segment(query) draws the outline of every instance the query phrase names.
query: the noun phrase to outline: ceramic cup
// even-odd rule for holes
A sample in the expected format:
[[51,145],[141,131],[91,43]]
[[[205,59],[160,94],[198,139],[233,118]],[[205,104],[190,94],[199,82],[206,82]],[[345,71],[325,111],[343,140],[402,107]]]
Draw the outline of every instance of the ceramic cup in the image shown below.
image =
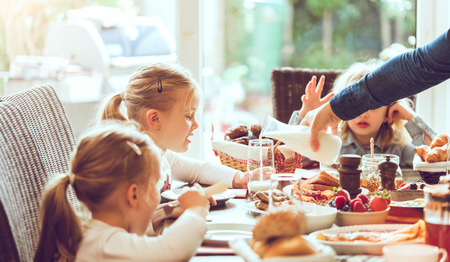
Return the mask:
[[[396,244],[392,245],[388,245],[383,247],[383,255],[386,262],[396,262],[400,261],[417,262],[445,262],[447,258],[447,253],[445,249],[430,245],[424,244]],[[440,255],[441,257],[440,261],[439,259]]]

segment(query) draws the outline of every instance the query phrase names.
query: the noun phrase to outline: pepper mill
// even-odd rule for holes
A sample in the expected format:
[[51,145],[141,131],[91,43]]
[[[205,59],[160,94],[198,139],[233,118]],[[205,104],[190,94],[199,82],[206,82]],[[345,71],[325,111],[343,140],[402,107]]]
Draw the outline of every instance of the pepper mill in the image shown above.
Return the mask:
[[378,168],[380,172],[381,182],[381,186],[378,190],[382,191],[385,189],[389,190],[394,191],[396,190],[395,181],[396,173],[398,166],[397,164],[391,161],[390,162],[390,157],[391,156],[387,155],[385,160],[381,161],[378,165]]
[[348,191],[352,199],[356,197],[362,190],[360,186],[360,175],[362,170],[359,167],[361,160],[361,156],[352,154],[346,154],[340,156],[339,161],[340,165],[338,169],[340,183],[340,187]]

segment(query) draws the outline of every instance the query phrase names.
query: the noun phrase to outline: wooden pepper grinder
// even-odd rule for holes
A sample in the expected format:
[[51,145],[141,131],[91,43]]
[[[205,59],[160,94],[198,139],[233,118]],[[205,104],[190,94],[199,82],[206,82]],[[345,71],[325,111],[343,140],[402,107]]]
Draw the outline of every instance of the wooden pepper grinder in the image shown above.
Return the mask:
[[339,165],[338,171],[339,173],[340,187],[348,191],[352,199],[356,197],[362,190],[360,186],[360,175],[362,170],[359,167],[361,160],[361,156],[357,155],[349,154],[342,155],[339,159],[340,167]]
[[389,190],[394,191],[396,190],[395,181],[396,173],[398,166],[397,164],[391,161],[390,162],[390,157],[391,156],[387,155],[385,160],[381,161],[378,165],[379,173],[380,171],[381,182],[381,186],[378,190],[382,191],[385,189]]

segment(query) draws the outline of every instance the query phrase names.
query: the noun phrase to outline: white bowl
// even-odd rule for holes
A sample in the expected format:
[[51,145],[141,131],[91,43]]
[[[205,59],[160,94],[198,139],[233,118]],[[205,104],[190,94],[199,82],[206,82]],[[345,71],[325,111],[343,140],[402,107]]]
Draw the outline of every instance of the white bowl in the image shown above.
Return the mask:
[[335,223],[339,226],[363,225],[368,224],[383,224],[387,217],[387,216],[390,209],[389,206],[386,210],[374,212],[358,212],[342,211],[338,211],[337,214]]
[[325,206],[321,206],[313,204],[303,203],[303,207],[306,212],[306,219],[307,223],[305,235],[315,231],[330,228],[334,223],[336,218],[337,212],[336,208],[332,207]]

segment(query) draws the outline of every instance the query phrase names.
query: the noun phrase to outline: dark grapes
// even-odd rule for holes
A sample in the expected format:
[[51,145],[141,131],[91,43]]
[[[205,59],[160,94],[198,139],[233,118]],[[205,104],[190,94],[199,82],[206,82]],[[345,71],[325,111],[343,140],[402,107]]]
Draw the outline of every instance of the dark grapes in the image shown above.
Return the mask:
[[417,190],[418,188],[417,184],[413,183],[410,183],[409,188],[411,190]]

